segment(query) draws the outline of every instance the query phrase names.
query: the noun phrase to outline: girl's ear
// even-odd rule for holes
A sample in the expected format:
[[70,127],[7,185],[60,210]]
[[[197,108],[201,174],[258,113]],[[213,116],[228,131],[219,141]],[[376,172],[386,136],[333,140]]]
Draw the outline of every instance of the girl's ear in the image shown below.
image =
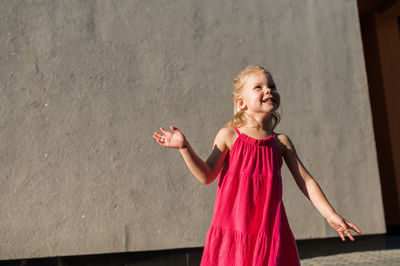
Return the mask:
[[244,100],[240,97],[238,97],[235,101],[236,106],[240,108],[242,111],[246,106],[246,104]]

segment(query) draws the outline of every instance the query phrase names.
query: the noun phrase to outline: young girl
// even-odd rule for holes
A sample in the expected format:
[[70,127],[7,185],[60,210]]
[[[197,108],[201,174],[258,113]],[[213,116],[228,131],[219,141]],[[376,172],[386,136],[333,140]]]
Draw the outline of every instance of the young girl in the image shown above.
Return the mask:
[[247,66],[234,80],[233,100],[236,108],[233,118],[217,133],[211,153],[205,162],[197,155],[182,132],[178,128],[170,126],[172,132],[160,128],[163,133],[155,132],[153,136],[160,145],[178,149],[191,172],[203,184],[211,184],[219,174],[212,222],[206,236],[201,266],[224,265],[228,266],[257,265],[276,265],[295,266],[300,264],[296,243],[288,222],[282,198],[282,188],[281,169],[283,158],[300,189],[313,204],[333,229],[337,231],[344,242],[346,234],[353,242],[355,240],[348,229],[361,233],[358,227],[337,214],[324,195],[318,184],[303,165],[297,154],[293,143],[287,135],[273,132],[281,117],[276,112],[280,105],[280,97],[271,74],[263,66]]

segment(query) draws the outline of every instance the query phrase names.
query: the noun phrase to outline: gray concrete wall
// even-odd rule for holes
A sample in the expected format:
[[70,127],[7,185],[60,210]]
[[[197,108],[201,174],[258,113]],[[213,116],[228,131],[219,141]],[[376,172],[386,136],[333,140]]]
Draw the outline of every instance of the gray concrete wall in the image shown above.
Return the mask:
[[[216,133],[232,115],[232,79],[246,64],[264,64],[272,71],[282,98],[282,121],[276,131],[287,134],[294,142],[302,161],[323,188],[325,193],[338,212],[359,226],[364,234],[385,233],[373,131],[356,4],[356,0],[196,1],[69,1],[0,1],[0,170],[0,259],[89,254],[202,246],[211,220],[217,182],[207,186],[200,184],[190,173],[177,151],[161,148],[151,136],[158,128],[174,125],[181,129],[203,160],[208,156]],[[292,229],[297,239],[338,236],[296,186],[288,170],[283,166],[284,201]]]

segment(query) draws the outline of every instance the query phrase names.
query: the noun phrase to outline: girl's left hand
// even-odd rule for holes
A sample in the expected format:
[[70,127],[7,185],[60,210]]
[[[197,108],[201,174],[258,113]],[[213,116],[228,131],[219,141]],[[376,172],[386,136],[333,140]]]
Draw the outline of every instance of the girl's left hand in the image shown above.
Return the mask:
[[345,241],[345,237],[343,233],[345,233],[352,241],[356,240],[354,238],[349,231],[349,229],[355,230],[358,234],[362,234],[360,230],[357,226],[341,217],[341,216],[335,213],[328,217],[326,219],[330,226],[338,232],[342,239],[342,241]]

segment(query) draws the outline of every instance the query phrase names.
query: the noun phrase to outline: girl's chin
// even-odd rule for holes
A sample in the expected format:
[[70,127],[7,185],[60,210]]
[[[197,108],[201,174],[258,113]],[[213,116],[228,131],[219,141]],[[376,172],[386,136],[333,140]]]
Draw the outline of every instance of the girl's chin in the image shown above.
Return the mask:
[[274,103],[275,104],[267,104],[263,107],[266,108],[272,108],[270,109],[274,108],[272,109],[277,109],[278,106]]

